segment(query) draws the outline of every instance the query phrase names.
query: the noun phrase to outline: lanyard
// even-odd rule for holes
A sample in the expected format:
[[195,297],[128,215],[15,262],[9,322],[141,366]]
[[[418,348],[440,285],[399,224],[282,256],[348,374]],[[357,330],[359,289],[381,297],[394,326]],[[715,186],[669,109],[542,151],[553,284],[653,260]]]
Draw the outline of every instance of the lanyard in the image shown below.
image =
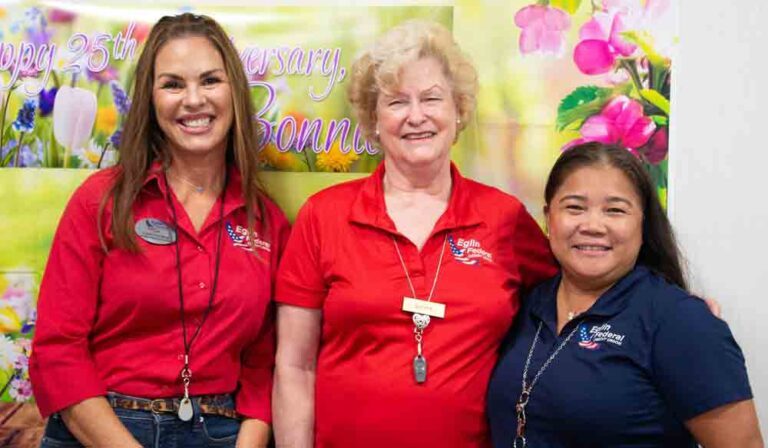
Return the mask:
[[[427,372],[427,362],[422,350],[422,344],[424,331],[430,322],[430,317],[428,314],[414,313],[412,317],[414,325],[414,336],[417,346],[417,353],[413,361],[413,372],[416,383],[420,384],[426,382]],[[440,255],[433,282],[427,301],[431,302],[433,297],[442,265],[447,237],[447,233],[442,243]],[[409,274],[409,272],[398,246],[397,241],[392,237],[393,242],[400,262],[407,279],[413,298],[417,299],[416,292]]]
[[517,426],[516,435],[513,444],[513,448],[525,448],[527,444],[525,436],[525,427],[527,422],[525,410],[530,398],[533,388],[543,373],[549,366],[560,352],[567,344],[579,328],[580,323],[577,323],[574,328],[560,344],[537,371],[529,385],[527,380],[530,363],[544,322],[540,322],[532,342],[524,367],[522,378],[522,389],[516,405]]
[[184,366],[180,374],[184,391],[184,396],[179,403],[178,416],[182,421],[190,421],[193,415],[193,409],[189,395],[189,388],[192,377],[189,360],[192,344],[197,338],[212,309],[213,303],[218,281],[221,255],[221,247],[224,225],[223,221],[225,197],[228,181],[226,173],[220,198],[219,217],[219,226],[217,239],[214,276],[206,309],[200,322],[196,327],[192,336],[188,341],[187,334],[182,275],[182,267],[180,253],[178,222],[176,209],[171,198],[171,192],[167,177],[164,171],[164,180],[166,188],[166,200],[172,214],[174,229],[176,233],[175,244],[175,261],[177,276],[178,293],[184,350]]

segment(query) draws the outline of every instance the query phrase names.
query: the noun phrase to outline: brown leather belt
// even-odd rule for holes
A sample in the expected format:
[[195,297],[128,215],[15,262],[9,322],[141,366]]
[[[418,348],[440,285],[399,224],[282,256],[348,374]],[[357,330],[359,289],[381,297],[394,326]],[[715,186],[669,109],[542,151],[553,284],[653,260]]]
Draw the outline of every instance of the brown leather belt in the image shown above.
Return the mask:
[[[131,397],[119,395],[108,395],[107,399],[110,405],[115,408],[134,410],[149,411],[155,413],[178,413],[180,398],[170,398],[150,399]],[[228,395],[206,395],[204,396],[189,397],[192,401],[197,403],[202,414],[215,415],[238,419],[240,417],[234,409],[222,405],[225,401],[230,399]]]

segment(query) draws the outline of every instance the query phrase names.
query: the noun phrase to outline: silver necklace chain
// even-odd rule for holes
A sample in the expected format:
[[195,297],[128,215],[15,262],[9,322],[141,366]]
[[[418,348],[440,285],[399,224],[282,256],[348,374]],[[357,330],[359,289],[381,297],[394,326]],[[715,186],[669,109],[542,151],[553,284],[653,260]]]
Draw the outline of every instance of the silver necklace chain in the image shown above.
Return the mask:
[[530,399],[531,394],[534,387],[543,373],[549,366],[578,330],[580,323],[576,324],[573,329],[538,370],[530,384],[527,384],[528,373],[532,357],[543,326],[543,320],[539,324],[530,348],[524,367],[522,379],[522,389],[516,405],[517,423],[517,430],[513,445],[514,448],[518,448],[518,442],[520,442],[520,447],[524,448],[527,444],[525,436],[525,428],[527,421],[525,409]]
[[[432,286],[427,301],[429,302],[432,300],[440,272],[447,239],[447,234],[445,235],[441,250],[441,251]],[[394,236],[393,235],[392,240],[394,245],[400,262],[406,277],[409,286],[413,296],[413,298],[418,298],[407,268]]]

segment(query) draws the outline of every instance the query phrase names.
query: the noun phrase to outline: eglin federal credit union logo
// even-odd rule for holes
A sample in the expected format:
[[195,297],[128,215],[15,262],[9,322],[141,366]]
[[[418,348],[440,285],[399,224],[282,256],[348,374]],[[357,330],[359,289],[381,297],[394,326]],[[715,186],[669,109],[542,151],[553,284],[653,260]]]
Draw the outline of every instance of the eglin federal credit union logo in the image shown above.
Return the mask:
[[481,259],[487,262],[493,262],[493,257],[491,253],[483,249],[481,243],[475,239],[468,239],[460,238],[456,241],[453,236],[449,235],[447,238],[450,248],[452,254],[455,259],[460,262],[467,265],[477,265]]
[[[239,225],[233,227],[231,223],[227,222],[225,227],[228,235],[234,247],[237,247],[247,251],[251,252],[256,248],[269,252],[271,251],[271,246],[269,242],[259,238],[258,232],[251,232],[250,236],[246,228]],[[253,239],[253,244],[249,243],[251,238]]]

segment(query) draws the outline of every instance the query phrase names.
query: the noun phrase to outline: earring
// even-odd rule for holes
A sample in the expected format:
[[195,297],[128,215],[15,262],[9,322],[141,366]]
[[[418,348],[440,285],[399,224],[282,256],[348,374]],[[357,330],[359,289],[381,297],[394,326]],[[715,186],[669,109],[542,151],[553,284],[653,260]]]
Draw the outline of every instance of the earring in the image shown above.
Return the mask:
[[461,123],[461,119],[459,118],[457,118],[456,123],[458,125],[462,124]]
[[375,136],[378,138],[380,135],[379,129],[377,127],[375,130]]

